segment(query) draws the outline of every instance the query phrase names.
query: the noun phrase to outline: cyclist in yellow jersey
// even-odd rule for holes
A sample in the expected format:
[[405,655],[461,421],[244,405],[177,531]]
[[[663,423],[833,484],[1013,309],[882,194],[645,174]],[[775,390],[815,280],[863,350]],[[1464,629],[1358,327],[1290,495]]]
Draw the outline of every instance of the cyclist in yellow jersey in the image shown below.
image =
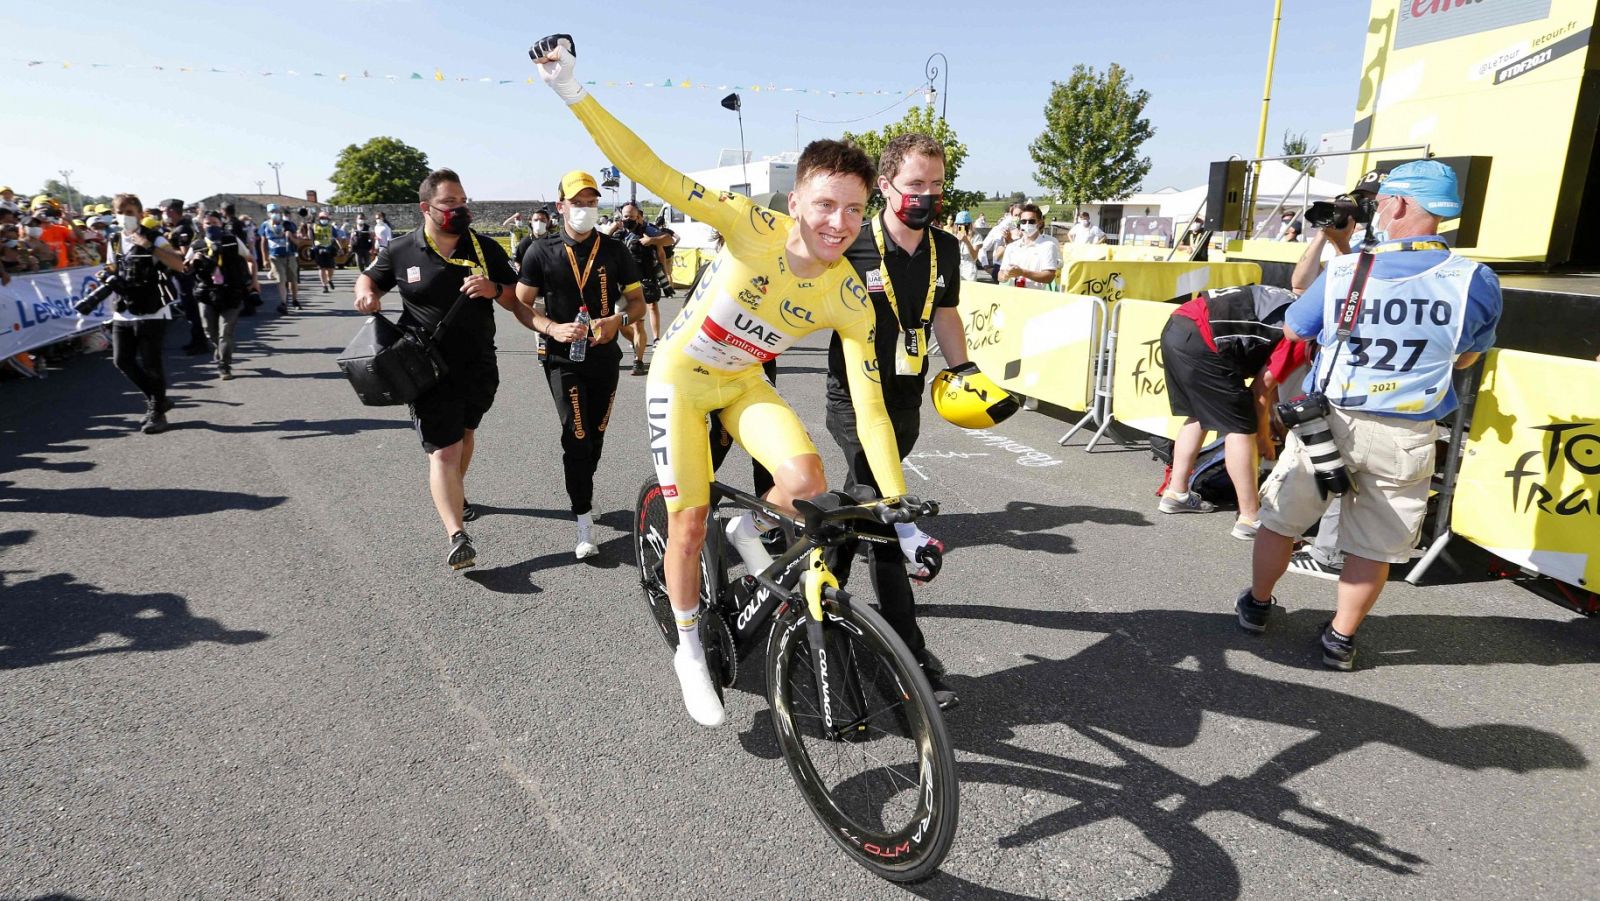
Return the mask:
[[[906,493],[892,426],[878,390],[878,363],[872,339],[874,316],[866,289],[842,255],[858,235],[874,171],[870,159],[856,146],[838,141],[814,141],[801,155],[786,217],[736,194],[713,192],[664,164],[641,140],[603,109],[575,79],[571,36],[553,35],[537,42],[530,52],[544,80],[569,106],[614,165],[668,203],[717,229],[726,243],[683,310],[661,336],[647,382],[647,411],[652,457],[669,510],[665,579],[680,633],[674,666],[691,716],[703,725],[716,726],[724,720],[699,641],[699,553],[704,541],[712,474],[706,416],[716,410],[732,436],[776,477],[767,500],[782,509],[826,490],[821,458],[797,416],[764,378],[760,367],[812,331],[834,329],[841,338],[858,419],[860,437],[874,475],[886,498]],[[747,515],[730,524],[729,537],[748,567],[763,569],[770,562]]]

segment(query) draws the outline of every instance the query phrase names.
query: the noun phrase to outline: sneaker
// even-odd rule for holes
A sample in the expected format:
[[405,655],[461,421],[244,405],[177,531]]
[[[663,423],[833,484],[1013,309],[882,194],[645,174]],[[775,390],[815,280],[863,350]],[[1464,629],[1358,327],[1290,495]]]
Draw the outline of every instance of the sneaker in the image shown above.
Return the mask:
[[634,376],[642,376],[647,375],[648,370],[646,365],[643,360],[636,360],[632,368],[631,374]]
[[1260,521],[1249,521],[1239,518],[1235,522],[1230,533],[1234,538],[1247,541],[1254,541],[1260,526]]
[[1342,574],[1342,564],[1327,564],[1311,551],[1297,551],[1292,554],[1287,572],[1300,574],[1331,581],[1338,581]]
[[940,659],[931,652],[925,649],[915,655],[919,664],[930,677],[935,676],[943,677],[948,673],[947,669]]
[[468,500],[464,499],[463,506],[463,511],[462,518],[464,522],[472,522],[479,518],[479,512]]
[[447,558],[447,564],[454,570],[460,570],[475,565],[476,551],[468,534],[464,530],[455,532],[451,537],[452,548]]
[[1215,510],[1215,505],[1202,499],[1195,492],[1189,492],[1181,497],[1170,493],[1163,493],[1159,503],[1160,512],[1169,514],[1186,513],[1209,513]]
[[1237,622],[1240,628],[1253,634],[1260,634],[1265,632],[1269,616],[1275,604],[1275,597],[1264,604],[1257,602],[1247,587],[1236,601]]
[[234,376],[230,365],[224,364],[219,367],[220,376],[222,380],[232,380]]
[[322,287],[323,293],[331,293],[331,287],[325,284]]
[[303,310],[304,308],[303,304],[297,298],[292,301],[292,304],[295,310]]
[[1340,637],[1333,631],[1330,619],[1318,632],[1318,641],[1323,653],[1323,664],[1330,669],[1346,672],[1353,670],[1355,651],[1353,637]]
[[141,431],[146,434],[157,434],[168,430],[169,426],[163,410],[157,405],[152,403],[147,406],[147,413],[141,422],[140,427]]
[[725,715],[722,703],[717,693],[705,658],[696,659],[685,653],[674,653],[673,665],[680,683],[684,704],[691,717],[699,724],[710,727],[722,725]]
[[593,557],[599,554],[599,548],[591,541],[591,527],[581,522],[577,525],[577,539],[575,549],[575,557],[580,560]]
[[277,312],[281,315],[287,315],[290,309],[287,303],[280,302],[277,307]]
[[943,676],[935,674],[925,666],[924,673],[932,690],[936,704],[941,711],[947,711],[959,706],[961,702],[956,692],[943,680]]

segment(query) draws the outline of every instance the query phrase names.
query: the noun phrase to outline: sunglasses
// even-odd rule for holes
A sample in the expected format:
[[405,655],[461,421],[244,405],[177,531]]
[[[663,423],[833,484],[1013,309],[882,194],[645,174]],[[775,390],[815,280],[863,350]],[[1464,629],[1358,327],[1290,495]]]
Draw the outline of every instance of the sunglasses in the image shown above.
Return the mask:
[[1020,220],[1020,224],[1038,224],[1041,220],[1034,218],[1025,218]]

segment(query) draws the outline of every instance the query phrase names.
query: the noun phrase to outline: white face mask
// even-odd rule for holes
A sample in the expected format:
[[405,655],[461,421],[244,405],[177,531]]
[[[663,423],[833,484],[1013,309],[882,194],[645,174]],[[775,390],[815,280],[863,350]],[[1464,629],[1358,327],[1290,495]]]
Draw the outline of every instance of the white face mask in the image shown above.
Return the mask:
[[132,233],[139,230],[139,217],[131,214],[118,214],[117,221],[121,229],[125,233]]
[[531,224],[531,230],[533,235],[538,236],[544,236],[547,232],[549,227],[548,223],[542,220],[534,220]]
[[27,229],[28,234],[30,237],[39,238],[42,234],[42,227],[32,226]]
[[598,223],[600,212],[597,207],[584,207],[570,206],[566,212],[566,223],[576,234],[583,234],[593,230]]
[[1020,228],[1024,236],[1031,237],[1036,235],[1038,231],[1038,225],[1030,222],[1031,223],[1023,223]]

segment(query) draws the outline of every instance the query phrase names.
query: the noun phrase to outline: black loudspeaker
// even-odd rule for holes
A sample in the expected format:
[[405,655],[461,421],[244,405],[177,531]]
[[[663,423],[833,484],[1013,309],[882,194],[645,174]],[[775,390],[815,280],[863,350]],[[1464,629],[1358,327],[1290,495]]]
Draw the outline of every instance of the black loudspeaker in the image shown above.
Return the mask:
[[[1463,204],[1461,216],[1455,220],[1446,220],[1440,234],[1454,247],[1476,247],[1492,163],[1492,156],[1462,156],[1457,157],[1433,157],[1435,161],[1449,166],[1456,174],[1459,194]],[[1411,160],[1385,160],[1377,164],[1376,169],[1386,179],[1393,169]]]
[[1211,163],[1204,226],[1213,232],[1238,231],[1243,227],[1244,195],[1246,164],[1244,160],[1231,160]]

